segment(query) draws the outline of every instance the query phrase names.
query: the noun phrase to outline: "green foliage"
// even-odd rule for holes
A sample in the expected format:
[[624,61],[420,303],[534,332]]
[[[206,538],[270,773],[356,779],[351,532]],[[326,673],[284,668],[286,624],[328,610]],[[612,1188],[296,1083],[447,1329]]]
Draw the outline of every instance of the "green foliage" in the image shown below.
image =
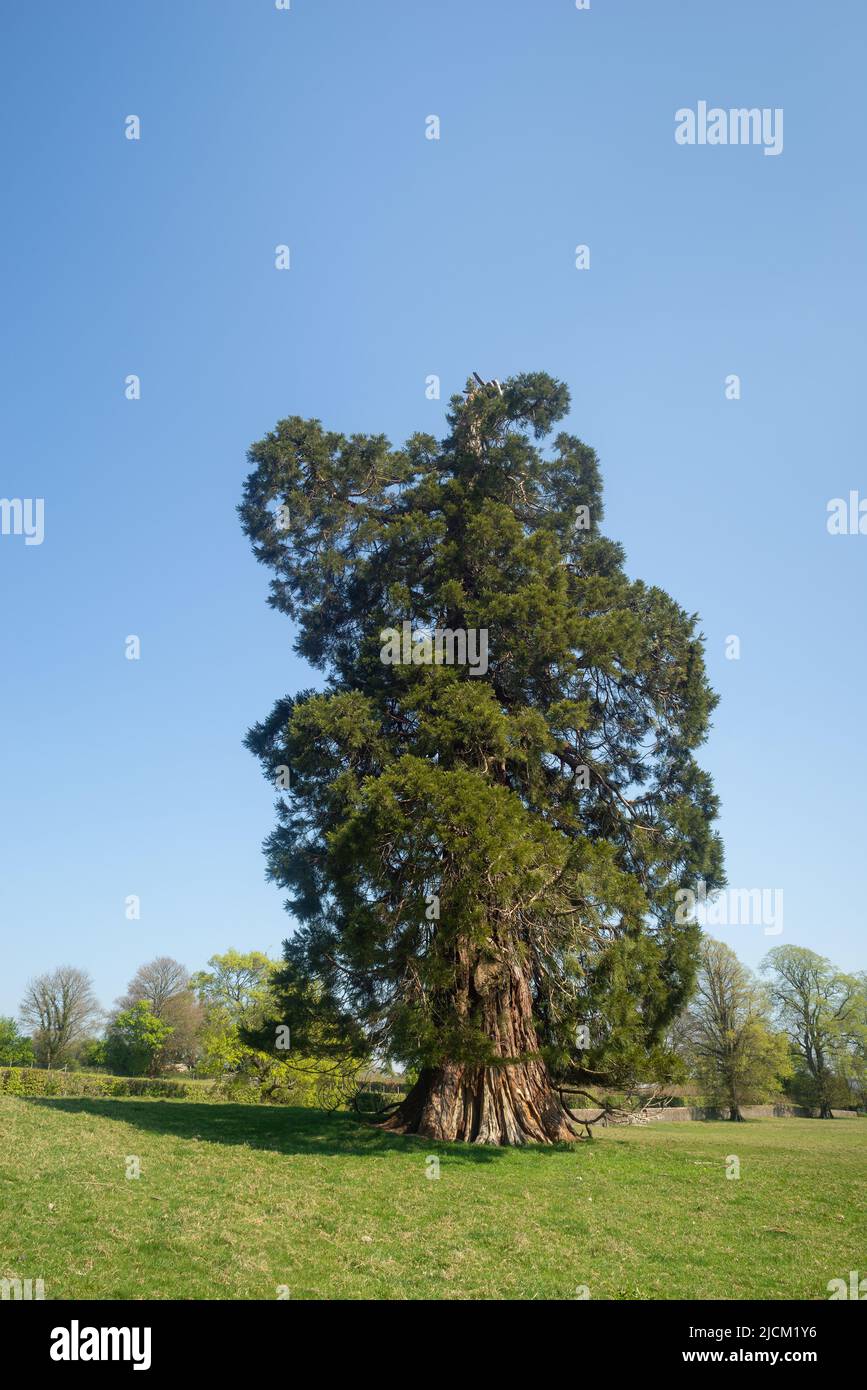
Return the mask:
[[741,1105],[771,1101],[781,1093],[782,1081],[792,1072],[787,1037],[771,1027],[770,1002],[766,993],[728,946],[707,936],[702,941],[701,962],[696,996],[680,1022],[678,1029],[681,1047],[692,1073],[703,1089],[705,1102],[712,1107],[728,1107],[732,1118],[739,1118]]
[[857,1103],[859,1080],[864,1074],[867,1049],[867,981],[863,975],[851,975],[837,970],[829,960],[803,947],[781,946],[769,952],[761,968],[769,977],[769,991],[780,1025],[788,1036],[795,1067],[789,1093],[803,1104],[818,1106],[821,1115],[827,1119],[832,1107]]
[[[297,652],[329,675],[328,691],[287,696],[249,733],[248,744],[279,791],[276,828],[266,843],[269,876],[284,887],[300,927],[285,947],[273,1019],[286,1021],[302,1054],[335,1059],[393,1056],[414,1067],[502,1060],[491,1032],[499,1004],[519,980],[532,1002],[533,1027],[542,1053],[563,1077],[626,1082],[648,1068],[670,1069],[663,1036],[689,994],[696,966],[699,929],[677,921],[675,893],[702,877],[711,889],[724,883],[712,783],[694,760],[716,701],[708,685],[697,621],[661,590],[626,577],[621,547],[601,535],[601,482],[595,452],[575,436],[558,432],[544,453],[537,444],[569,410],[567,388],[541,372],[506,381],[502,396],[482,391],[453,398],[446,439],[418,434],[397,450],[382,436],[344,437],[311,420],[288,418],[252,448],[241,518],[258,559],[273,570],[270,603],[298,623]],[[382,664],[383,631],[406,622],[417,629],[486,629],[490,640],[487,672],[444,663]],[[589,1028],[590,1048],[575,1043],[581,1026]],[[255,1042],[271,1051],[267,1027]]]
[[221,1076],[225,1073],[238,1073],[243,1070],[249,1050],[241,1038],[241,1027],[252,1028],[260,1024],[270,1005],[272,983],[278,964],[257,950],[243,953],[230,948],[226,953],[213,955],[208,962],[209,969],[195,974],[190,983],[204,1012],[200,1037],[201,1053],[197,1070],[203,1075]]
[[114,1071],[122,1075],[153,1075],[157,1069],[157,1060],[174,1028],[154,1014],[150,1000],[140,1000],[130,1008],[119,1012],[113,1020],[106,1039],[104,1053],[107,1065]]
[[272,1016],[275,1006],[273,987],[279,966],[262,953],[254,951],[243,953],[232,949],[209,958],[209,970],[197,973],[191,981],[204,1010],[199,1074],[220,1079],[220,1093],[235,1100],[300,1105],[340,1103],[347,1098],[354,1067],[339,1069],[331,1064],[321,1064],[291,1048],[274,1056],[277,1032]]
[[108,1066],[106,1043],[104,1039],[89,1039],[81,1046],[78,1056],[79,1065],[85,1070],[102,1068]]
[[294,1056],[279,1058],[261,1050],[245,1047],[238,1065],[218,1081],[218,1094],[235,1101],[332,1109],[345,1107],[354,1091],[353,1070],[330,1067],[314,1060]]
[[259,951],[240,952],[230,947],[225,953],[213,955],[208,962],[208,970],[198,972],[191,977],[190,986],[197,994],[203,1006],[222,1009],[235,1019],[249,1016],[268,1000],[271,979],[278,964]]
[[822,1077],[815,1076],[808,1068],[799,1054],[794,1051],[790,1063],[790,1072],[785,1081],[786,1095],[792,1104],[824,1114],[826,1119],[832,1109],[855,1109],[859,1107],[859,1093],[851,1087],[842,1067]]
[[32,1040],[21,1033],[14,1018],[10,1017],[0,1017],[0,1066],[26,1066],[34,1061],[34,1052]]
[[6,1068],[0,1070],[0,1094],[24,1097],[33,1096],[56,1097],[100,1097],[141,1096],[203,1099],[207,1098],[207,1083],[163,1078],[125,1077],[80,1071],[72,1072],[44,1069]]

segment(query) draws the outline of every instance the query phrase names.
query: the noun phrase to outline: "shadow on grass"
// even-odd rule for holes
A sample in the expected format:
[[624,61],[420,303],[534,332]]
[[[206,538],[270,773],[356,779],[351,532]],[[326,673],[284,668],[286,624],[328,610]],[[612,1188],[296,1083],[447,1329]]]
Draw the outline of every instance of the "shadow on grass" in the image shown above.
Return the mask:
[[[42,1108],[122,1122],[150,1133],[227,1145],[234,1144],[291,1155],[377,1157],[387,1153],[445,1152],[471,1163],[487,1163],[503,1157],[510,1151],[482,1145],[444,1144],[416,1136],[401,1136],[360,1121],[349,1115],[301,1107],[281,1106],[255,1106],[233,1103],[124,1099],[25,1097],[27,1103]],[[532,1145],[534,1151],[552,1153],[555,1149]]]

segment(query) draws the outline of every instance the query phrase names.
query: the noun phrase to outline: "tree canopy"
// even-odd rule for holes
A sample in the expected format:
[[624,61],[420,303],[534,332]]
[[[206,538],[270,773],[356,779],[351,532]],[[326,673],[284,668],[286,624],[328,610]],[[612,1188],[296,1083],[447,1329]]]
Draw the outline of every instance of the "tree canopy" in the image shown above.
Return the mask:
[[20,1008],[21,1021],[32,1030],[33,1046],[37,1060],[50,1068],[68,1061],[78,1045],[84,1041],[102,1015],[89,973],[66,964],[29,981]]
[[15,1018],[0,1015],[0,1066],[25,1066],[33,1064],[35,1057],[32,1040],[21,1033]]
[[786,1037],[773,1031],[770,1018],[771,1008],[767,994],[728,946],[709,937],[703,937],[696,994],[679,1025],[683,1049],[692,1073],[702,1083],[704,1095],[713,1104],[727,1105],[731,1120],[742,1120],[741,1105],[770,1100],[781,1092],[781,1080],[791,1072]]
[[768,953],[762,968],[769,977],[769,990],[780,1026],[786,1031],[796,1062],[796,1089],[802,1102],[818,1107],[822,1118],[830,1118],[833,1104],[851,1103],[854,1089],[863,1088],[865,1051],[867,1047],[867,991],[864,977],[840,972],[829,960],[808,949],[791,945],[777,947]]
[[155,1075],[159,1068],[160,1058],[172,1033],[172,1027],[154,1012],[151,1002],[146,999],[141,999],[114,1015],[107,1033],[104,1051],[106,1062],[113,1072],[123,1075]]

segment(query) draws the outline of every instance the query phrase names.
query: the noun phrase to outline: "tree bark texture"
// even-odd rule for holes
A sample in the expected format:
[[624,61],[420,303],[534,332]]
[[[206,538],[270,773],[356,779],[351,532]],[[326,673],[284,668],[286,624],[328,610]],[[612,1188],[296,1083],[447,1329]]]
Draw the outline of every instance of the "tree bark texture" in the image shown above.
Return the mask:
[[494,966],[492,978],[477,964],[471,979],[473,1003],[481,1012],[485,1032],[491,1043],[495,1060],[485,1065],[449,1062],[421,1070],[418,1081],[384,1127],[406,1134],[417,1134],[441,1141],[458,1141],[496,1145],[546,1144],[574,1140],[579,1136],[551,1082],[546,1065],[538,1055],[538,1041],[532,1019],[532,1001],[527,981],[517,968],[504,973]]

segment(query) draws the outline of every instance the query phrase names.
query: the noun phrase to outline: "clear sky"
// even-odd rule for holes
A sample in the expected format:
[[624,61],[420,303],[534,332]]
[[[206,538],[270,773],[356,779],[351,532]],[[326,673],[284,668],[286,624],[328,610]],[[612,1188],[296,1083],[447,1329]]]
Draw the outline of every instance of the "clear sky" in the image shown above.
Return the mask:
[[[702,620],[712,681],[722,698],[703,760],[717,779],[730,885],[784,889],[784,934],[768,939],[758,925],[715,929],[751,965],[781,940],[814,946],[846,968],[864,968],[866,536],[828,535],[827,501],[867,487],[863,437],[865,6],[856,0],[595,1],[583,12],[570,0],[293,0],[288,12],[268,0],[89,0],[78,4],[4,6],[0,130],[4,163],[1,496],[45,499],[44,543],[0,535],[3,640],[0,1012],[15,1012],[28,976],[67,961],[88,969],[109,1005],[142,960],[169,953],[195,969],[228,945],[278,950],[288,926],[280,891],[265,883],[260,843],[271,827],[273,795],[241,738],[278,696],[314,682],[291,650],[291,623],[266,607],[267,572],[254,563],[235,517],[249,446],[286,414],[312,415],[343,431],[440,432],[446,401],[474,368],[487,377],[543,369],[568,382],[574,404],[567,427],[598,449],[606,485],[606,533],[626,544],[629,573],[664,587]],[[783,109],[784,149],[676,144],[674,112],[698,105]],[[291,270],[274,269],[276,245],[290,246]],[[141,921],[125,920],[125,898],[140,895]],[[141,400],[124,398],[127,375],[141,376]],[[590,246],[590,270],[575,269],[575,245]],[[425,398],[428,375],[441,376],[442,400]],[[140,116],[141,140],[125,139],[126,116]],[[728,375],[741,376],[741,399],[725,399]],[[124,641],[140,636],[141,660],[126,660]],[[427,116],[440,117],[440,140],[425,138]],[[740,660],[725,659],[728,636],[740,637]]]

